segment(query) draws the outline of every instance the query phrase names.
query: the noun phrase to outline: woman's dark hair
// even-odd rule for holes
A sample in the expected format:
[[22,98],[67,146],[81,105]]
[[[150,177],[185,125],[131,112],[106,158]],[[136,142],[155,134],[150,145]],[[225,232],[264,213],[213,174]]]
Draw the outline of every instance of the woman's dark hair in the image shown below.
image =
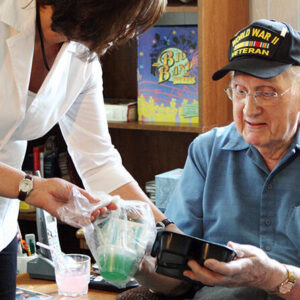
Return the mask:
[[52,30],[56,32],[64,34],[70,40],[79,41],[87,45],[91,52],[95,52],[100,55],[111,45],[125,41],[134,36],[143,32],[152,26],[157,22],[164,11],[166,6],[167,0],[36,0],[39,6],[49,5],[53,7],[52,26]]

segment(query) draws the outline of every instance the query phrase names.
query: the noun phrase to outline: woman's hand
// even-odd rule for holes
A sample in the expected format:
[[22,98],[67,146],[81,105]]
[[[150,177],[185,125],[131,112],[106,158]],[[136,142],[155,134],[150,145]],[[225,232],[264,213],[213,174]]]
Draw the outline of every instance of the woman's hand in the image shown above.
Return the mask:
[[[72,189],[75,188],[85,197],[89,200],[90,203],[101,203],[101,199],[98,199],[94,197],[86,191],[67,181],[59,178],[49,178],[47,179],[34,176],[34,188],[26,199],[26,203],[30,204],[37,207],[41,208],[47,211],[52,215],[59,218],[57,212],[60,207],[67,204],[70,201],[72,201]],[[94,211],[91,215],[91,221],[100,214],[104,213],[109,209],[111,210],[116,209],[116,205],[114,203],[110,203],[106,206],[98,209]]]
[[268,291],[274,290],[278,285],[286,279],[287,275],[285,267],[278,262],[268,257],[268,255],[262,250],[256,247],[249,245],[243,245],[231,242],[227,244],[237,252],[237,259],[227,263],[218,261],[214,259],[207,259],[204,263],[204,267],[201,267],[196,261],[192,260],[188,262],[188,264],[192,271],[185,271],[183,274],[191,279],[199,281],[206,285],[213,286],[238,287],[241,286],[253,286]]

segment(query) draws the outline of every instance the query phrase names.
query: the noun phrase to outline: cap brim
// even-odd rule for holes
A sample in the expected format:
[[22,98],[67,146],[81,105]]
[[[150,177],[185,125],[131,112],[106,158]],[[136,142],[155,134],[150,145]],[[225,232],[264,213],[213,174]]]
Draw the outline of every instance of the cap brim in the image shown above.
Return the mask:
[[252,57],[244,57],[242,58],[237,58],[230,62],[230,63],[214,73],[212,79],[216,81],[222,78],[230,71],[238,71],[259,78],[266,79],[274,77],[278,75],[293,65],[269,60],[256,58]]

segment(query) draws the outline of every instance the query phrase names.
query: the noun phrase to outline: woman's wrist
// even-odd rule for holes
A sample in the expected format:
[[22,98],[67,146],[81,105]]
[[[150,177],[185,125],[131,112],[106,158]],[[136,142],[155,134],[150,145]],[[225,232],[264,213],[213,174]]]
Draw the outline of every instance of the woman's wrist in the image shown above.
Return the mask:
[[164,230],[165,229],[169,226],[173,224],[174,224],[174,222],[167,218],[166,218],[162,219],[163,220],[157,222],[156,225],[156,227]]
[[32,176],[33,178],[33,189],[25,200],[28,204],[44,209],[44,207],[43,203],[45,202],[43,197],[39,194],[41,190],[43,191],[47,191],[46,190],[42,188],[42,190],[40,187],[41,183],[47,179],[42,178],[37,176]]

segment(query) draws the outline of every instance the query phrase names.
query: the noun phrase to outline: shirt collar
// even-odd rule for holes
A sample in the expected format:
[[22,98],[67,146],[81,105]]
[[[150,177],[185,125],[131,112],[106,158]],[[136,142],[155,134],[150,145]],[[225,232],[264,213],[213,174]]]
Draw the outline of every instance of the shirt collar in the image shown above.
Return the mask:
[[[222,148],[222,149],[226,150],[239,151],[244,150],[250,147],[250,146],[238,132],[236,128],[234,123],[230,124],[231,129],[229,133],[227,142],[226,142]],[[296,135],[294,139],[291,144],[291,149],[294,148],[298,148],[296,149],[300,150],[300,128],[298,128]]]
[[20,32],[27,28],[29,22],[30,24],[32,19],[33,14],[35,17],[35,1],[28,3],[30,1],[24,0],[18,0],[20,1],[12,0],[3,0],[3,1],[0,6],[0,21],[1,21],[7,24],[16,30]]
[[247,149],[250,146],[238,132],[234,123],[234,122],[230,124],[230,129],[229,134],[226,141],[223,146],[222,149],[227,150],[238,151]]
[[292,144],[294,147],[292,148],[298,148],[296,149],[300,150],[300,126],[297,131],[295,139],[293,140]]

